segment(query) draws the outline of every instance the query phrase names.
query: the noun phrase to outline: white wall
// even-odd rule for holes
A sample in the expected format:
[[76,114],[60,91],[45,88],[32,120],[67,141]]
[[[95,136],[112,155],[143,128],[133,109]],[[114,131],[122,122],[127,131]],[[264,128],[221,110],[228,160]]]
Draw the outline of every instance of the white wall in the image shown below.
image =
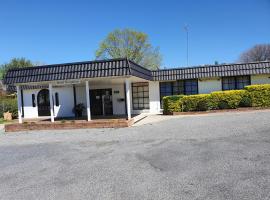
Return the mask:
[[23,90],[23,94],[24,108],[24,118],[37,118],[38,116],[37,101],[36,101],[35,101],[36,105],[36,107],[33,107],[32,104],[32,94],[35,94],[35,99],[36,100],[38,91],[41,91],[39,90]]
[[159,82],[155,81],[156,82],[149,82],[149,97],[150,109],[150,113],[160,113],[160,93]]
[[251,75],[251,84],[270,84],[270,74],[265,74],[263,75]]
[[[72,86],[68,86],[66,87],[53,87],[53,93],[54,103],[55,101],[55,94],[57,91],[59,98],[59,106],[54,105],[54,111],[55,117],[71,117],[75,115],[72,111],[73,106],[74,108],[73,90]],[[24,106],[24,118],[38,118],[38,111],[37,98],[38,92],[42,89],[36,89],[32,90],[24,90],[23,92]],[[35,101],[36,107],[32,107],[32,94],[35,94]]]
[[[77,104],[81,104],[82,103],[85,107],[85,108],[87,107],[86,98],[86,93],[85,86],[76,86],[76,102]],[[87,115],[86,110],[86,108],[83,112],[84,117],[85,116]]]
[[[73,89],[73,87],[71,86],[68,86],[59,88],[58,87],[54,88],[53,89],[54,107],[55,117],[74,117],[74,112],[73,114],[72,110],[74,106]],[[59,106],[56,106],[55,103],[55,95],[56,91],[58,93],[59,101]]]
[[222,89],[222,83],[221,78],[213,78],[209,79],[199,79],[198,82],[198,93],[201,94],[206,94],[210,93],[214,91],[221,91]]

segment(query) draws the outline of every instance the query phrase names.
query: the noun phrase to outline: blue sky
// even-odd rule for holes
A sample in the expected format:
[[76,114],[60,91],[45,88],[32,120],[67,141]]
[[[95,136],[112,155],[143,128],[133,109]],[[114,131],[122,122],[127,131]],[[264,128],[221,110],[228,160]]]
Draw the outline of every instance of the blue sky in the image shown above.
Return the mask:
[[49,0],[45,1],[37,0],[7,0],[0,1],[0,63],[4,63],[15,57],[22,57],[48,64],[90,60],[94,59],[94,53],[102,39],[111,31],[117,28],[130,28],[148,33],[152,45],[160,47],[160,51],[163,56],[162,67],[180,67],[186,65],[186,36],[183,28],[186,23],[190,28],[190,56],[189,65],[211,64],[216,61],[220,63],[227,62],[236,62],[240,53],[256,44],[263,43],[270,43],[270,0],[203,0],[177,0],[158,1],[136,0],[121,0],[107,1],[103,0],[89,1],[77,0],[71,1]]

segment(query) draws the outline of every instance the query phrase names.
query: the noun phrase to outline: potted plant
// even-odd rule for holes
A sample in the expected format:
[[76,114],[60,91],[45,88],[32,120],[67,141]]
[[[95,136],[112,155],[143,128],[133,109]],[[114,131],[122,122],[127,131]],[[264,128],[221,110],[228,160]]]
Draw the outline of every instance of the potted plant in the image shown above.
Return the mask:
[[74,112],[76,117],[82,117],[82,114],[85,108],[85,106],[81,103],[79,104],[78,104],[73,108],[73,112]]

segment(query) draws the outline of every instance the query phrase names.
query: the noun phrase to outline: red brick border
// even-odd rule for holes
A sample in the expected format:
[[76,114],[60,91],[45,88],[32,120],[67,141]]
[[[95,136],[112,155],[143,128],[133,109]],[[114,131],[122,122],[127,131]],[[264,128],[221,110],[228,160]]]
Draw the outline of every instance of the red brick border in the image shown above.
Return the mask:
[[120,128],[132,126],[134,122],[134,119],[129,120],[121,119],[109,119],[105,120],[93,120],[89,122],[85,121],[57,121],[53,123],[49,122],[26,122],[22,124],[17,124],[19,123],[13,124],[5,124],[5,132],[27,131],[32,130],[49,130],[70,129],[76,129],[97,128]]

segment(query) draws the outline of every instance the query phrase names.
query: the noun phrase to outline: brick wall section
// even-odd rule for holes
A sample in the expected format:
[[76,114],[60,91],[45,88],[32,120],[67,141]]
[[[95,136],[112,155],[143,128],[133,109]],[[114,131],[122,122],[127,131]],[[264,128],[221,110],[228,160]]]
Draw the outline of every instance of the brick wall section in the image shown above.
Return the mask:
[[6,124],[5,127],[5,132],[30,131],[28,130],[51,130],[72,129],[77,129],[98,128],[122,128],[132,126],[134,122],[134,119],[129,120],[121,119],[109,119],[107,120],[94,120],[89,122],[83,121],[77,121],[71,122],[73,121],[67,121],[63,122],[59,121],[53,123],[49,122],[31,122],[20,124]]

